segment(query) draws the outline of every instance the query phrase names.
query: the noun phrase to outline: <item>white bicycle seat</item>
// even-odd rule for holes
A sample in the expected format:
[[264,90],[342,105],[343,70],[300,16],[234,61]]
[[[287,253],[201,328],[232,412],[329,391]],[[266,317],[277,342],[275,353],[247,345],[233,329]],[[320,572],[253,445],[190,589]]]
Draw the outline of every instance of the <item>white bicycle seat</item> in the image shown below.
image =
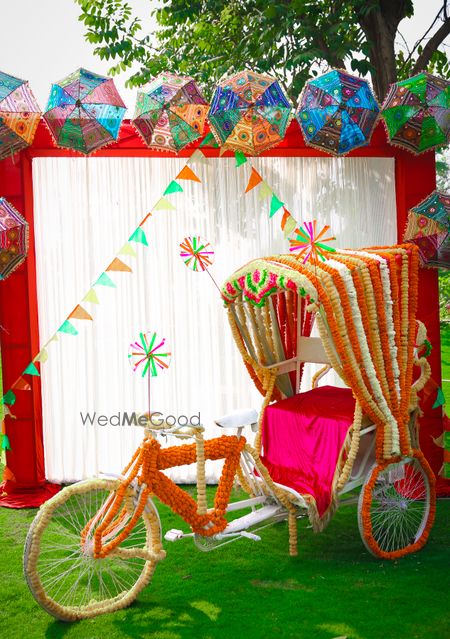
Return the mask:
[[215,420],[216,425],[222,428],[241,428],[248,425],[252,425],[258,422],[258,412],[254,409],[245,409],[243,410],[237,410],[230,413],[220,418]]

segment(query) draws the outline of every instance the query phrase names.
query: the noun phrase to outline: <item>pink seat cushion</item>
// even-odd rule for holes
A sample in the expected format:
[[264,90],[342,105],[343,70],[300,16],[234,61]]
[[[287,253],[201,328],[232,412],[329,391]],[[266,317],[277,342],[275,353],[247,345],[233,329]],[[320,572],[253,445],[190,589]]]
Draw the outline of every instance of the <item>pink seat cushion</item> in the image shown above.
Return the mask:
[[292,488],[301,494],[311,495],[315,499],[318,512],[321,517],[330,505],[332,494],[332,484],[338,459],[348,431],[352,424],[355,404],[351,389],[324,386],[291,397],[268,406],[265,411],[262,428],[263,455],[262,460],[274,481]]

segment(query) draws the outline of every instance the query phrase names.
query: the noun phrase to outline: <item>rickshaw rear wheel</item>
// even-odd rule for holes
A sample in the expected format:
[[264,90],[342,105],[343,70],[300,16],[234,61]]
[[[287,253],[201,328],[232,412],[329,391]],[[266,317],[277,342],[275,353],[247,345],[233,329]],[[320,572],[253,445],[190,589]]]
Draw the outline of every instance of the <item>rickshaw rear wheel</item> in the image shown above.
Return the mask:
[[425,545],[434,520],[435,512],[435,478],[432,470],[420,450],[414,450],[411,457],[398,457],[374,465],[368,475],[360,493],[358,505],[358,524],[362,540],[368,551],[375,556],[385,559],[396,559],[419,550]]

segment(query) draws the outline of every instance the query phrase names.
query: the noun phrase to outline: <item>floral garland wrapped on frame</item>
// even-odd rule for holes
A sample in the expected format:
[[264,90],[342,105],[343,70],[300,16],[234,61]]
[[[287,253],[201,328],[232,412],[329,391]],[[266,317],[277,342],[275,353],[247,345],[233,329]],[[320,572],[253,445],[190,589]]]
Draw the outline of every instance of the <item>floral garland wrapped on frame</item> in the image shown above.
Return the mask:
[[[234,338],[253,381],[264,397],[255,447],[261,450],[261,426],[264,409],[270,402],[295,393],[289,385],[289,374],[278,375],[276,364],[289,359],[283,332],[290,329],[285,315],[282,323],[275,310],[279,296],[285,297],[286,314],[296,312],[295,299],[304,299],[307,313],[315,317],[325,352],[333,368],[353,392],[356,401],[354,419],[344,451],[340,457],[333,484],[333,501],[326,517],[320,518],[310,512],[311,521],[316,529],[324,528],[337,504],[337,494],[349,478],[358,449],[362,414],[376,426],[376,461],[380,466],[395,459],[413,455],[420,458],[427,465],[410,430],[410,415],[418,406],[418,394],[430,377],[430,367],[425,357],[419,355],[426,338],[426,329],[416,318],[418,295],[418,250],[412,244],[359,250],[337,250],[327,262],[304,264],[294,257],[285,255],[255,260],[233,274],[221,288]],[[414,380],[413,366],[420,366],[420,376]]]

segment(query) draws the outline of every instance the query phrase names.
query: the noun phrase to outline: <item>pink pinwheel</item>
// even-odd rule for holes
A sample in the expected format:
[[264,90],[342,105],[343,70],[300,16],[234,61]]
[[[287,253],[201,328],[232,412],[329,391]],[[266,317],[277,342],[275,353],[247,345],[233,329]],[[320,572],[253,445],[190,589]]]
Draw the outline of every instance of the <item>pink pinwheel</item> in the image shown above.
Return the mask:
[[156,333],[149,332],[145,333],[141,332],[138,339],[130,344],[128,357],[134,372],[142,368],[142,378],[148,374],[152,377],[157,377],[158,370],[164,370],[168,368],[170,363],[171,352],[162,350],[165,344],[165,337],[161,340],[157,337]]
[[325,252],[335,252],[334,248],[328,246],[323,243],[335,240],[335,236],[324,237],[330,228],[328,225],[325,225],[319,233],[317,233],[317,221],[305,222],[304,227],[294,230],[298,237],[289,240],[291,252],[298,251],[297,259],[303,258],[303,264],[309,260],[315,264],[320,260],[324,261],[330,257]]

